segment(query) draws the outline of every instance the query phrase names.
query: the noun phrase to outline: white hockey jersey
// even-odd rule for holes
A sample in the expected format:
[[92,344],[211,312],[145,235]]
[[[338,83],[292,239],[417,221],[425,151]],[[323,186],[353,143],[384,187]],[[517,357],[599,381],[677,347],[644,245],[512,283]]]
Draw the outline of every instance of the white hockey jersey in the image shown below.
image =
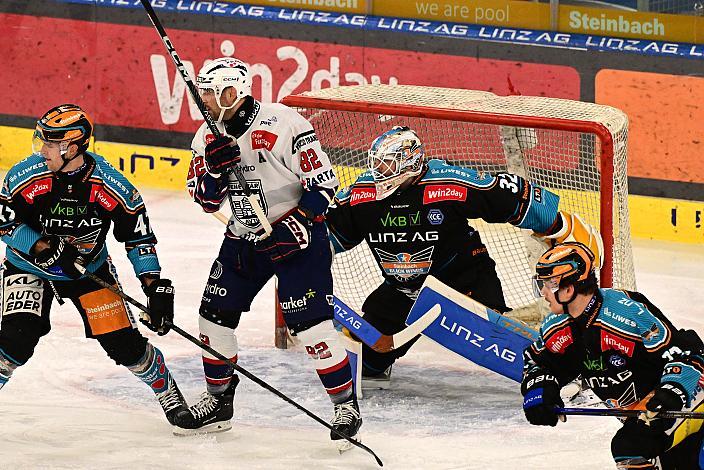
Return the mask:
[[[297,206],[305,191],[320,191],[329,201],[339,183],[327,155],[322,149],[311,124],[295,110],[279,103],[261,103],[251,98],[247,100],[232,119],[217,125],[220,130],[236,139],[241,152],[240,166],[250,189],[256,196],[270,223],[274,223],[285,214]],[[214,212],[227,202],[227,191],[230,195],[232,215],[230,219],[229,229],[234,236],[243,237],[248,233],[261,232],[262,227],[234,175],[229,173],[227,185],[205,171],[204,156],[206,144],[215,138],[204,122],[196,133],[192,142],[192,159],[187,181],[187,187],[192,197],[207,212]]]

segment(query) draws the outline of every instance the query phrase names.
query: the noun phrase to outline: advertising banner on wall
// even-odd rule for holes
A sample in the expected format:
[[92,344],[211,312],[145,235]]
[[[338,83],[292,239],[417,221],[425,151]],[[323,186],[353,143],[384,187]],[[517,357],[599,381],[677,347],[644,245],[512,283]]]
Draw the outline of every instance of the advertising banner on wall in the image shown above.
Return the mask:
[[373,15],[383,16],[457,22],[462,23],[481,24],[546,30],[550,29],[550,13],[549,4],[516,0],[473,0],[469,1],[447,0],[374,0],[373,5]]
[[633,12],[618,10],[612,10],[566,5],[561,5],[559,9],[559,17],[558,30],[562,32],[629,38],[636,38],[694,43],[704,43],[704,18],[695,16],[662,14],[645,12]]
[[[3,70],[13,70],[16,77],[31,77],[31,80],[8,80],[0,90],[0,114],[37,117],[55,104],[70,101],[81,103],[99,124],[166,131],[193,132],[202,119],[153,28],[42,17],[0,14],[0,19],[7,27],[0,30],[0,39],[10,50],[0,58]],[[580,77],[574,68],[565,66],[342,45],[193,31],[173,30],[169,35],[192,76],[208,60],[225,55],[238,57],[247,62],[254,76],[253,95],[266,102],[279,101],[286,95],[333,86],[373,83],[399,83],[492,91],[499,94],[510,94],[512,89],[524,94],[580,99]],[[51,61],[41,54],[28,54],[39,42],[44,50],[51,51]]]
[[235,1],[232,3],[242,3],[252,5],[258,5],[272,7],[312,9],[323,11],[328,11],[342,13],[370,13],[373,0],[247,0],[245,1]]
[[[346,13],[370,13],[376,16],[425,20],[540,30],[552,30],[549,3],[520,0],[291,0],[254,0],[233,2],[293,9],[306,9]],[[693,15],[680,15],[567,5],[561,2],[558,8],[557,32],[611,37],[680,42],[699,44],[704,43],[704,18]],[[194,4],[211,2],[189,2]]]

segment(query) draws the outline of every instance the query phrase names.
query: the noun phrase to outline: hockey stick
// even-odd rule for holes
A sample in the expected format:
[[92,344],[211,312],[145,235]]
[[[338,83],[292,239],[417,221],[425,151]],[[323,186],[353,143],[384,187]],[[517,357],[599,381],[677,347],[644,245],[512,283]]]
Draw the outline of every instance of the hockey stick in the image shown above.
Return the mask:
[[[601,416],[620,417],[638,417],[646,413],[646,410],[636,410],[612,408],[555,408],[556,414],[563,415]],[[704,412],[684,411],[659,411],[655,417],[658,418],[673,419],[682,418],[689,419],[704,420]]]
[[[173,62],[184,81],[191,96],[202,115],[209,129],[216,138],[221,137],[221,133],[217,127],[216,123],[213,118],[207,110],[196,88],[187,71],[149,1],[150,0],[140,0],[150,20],[160,36],[165,47]],[[239,165],[234,165],[232,170],[246,198],[249,202],[265,232],[266,236],[272,233],[272,228],[256,196],[250,189]],[[234,205],[228,188],[227,194],[234,213]]]
[[337,297],[333,295],[333,307],[335,319],[368,346],[374,349],[374,345],[395,348],[402,346],[425,330],[441,314],[441,306],[437,303],[413,323],[394,335],[384,335],[357,313]]
[[[237,371],[265,389],[281,398],[313,419],[353,445],[358,447],[364,450],[374,457],[379,466],[383,467],[383,463],[377,455],[370,448],[358,441],[333,428],[331,425],[277,389],[212,348],[176,325],[169,322],[168,326],[177,333],[200,348],[208,352],[220,360],[225,362]],[[76,264],[76,268],[84,275],[98,284],[114,293],[141,310],[148,314],[150,310],[145,305],[133,298],[117,287],[112,285],[93,273],[86,270],[83,266]]]

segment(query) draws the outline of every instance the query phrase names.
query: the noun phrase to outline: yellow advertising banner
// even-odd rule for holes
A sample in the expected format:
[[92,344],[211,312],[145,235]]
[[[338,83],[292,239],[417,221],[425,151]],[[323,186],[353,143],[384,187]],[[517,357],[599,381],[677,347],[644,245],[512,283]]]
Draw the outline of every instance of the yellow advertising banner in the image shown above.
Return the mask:
[[370,12],[372,0],[246,0],[238,1],[228,0],[232,3],[240,3],[250,5],[266,6],[273,7],[299,9],[316,10],[343,13],[352,13],[365,14]]
[[185,184],[191,157],[190,150],[107,142],[95,142],[95,153],[103,156],[138,188],[147,187],[165,189],[172,189],[185,191]]
[[[191,156],[190,150],[106,142],[95,142],[91,150],[103,156],[120,171],[140,190],[144,188],[155,188],[185,191],[185,181]],[[632,195],[628,199],[632,237],[691,243],[704,243],[704,202],[688,201]],[[0,126],[0,169],[6,170],[31,153],[30,146],[33,130]],[[343,185],[351,182],[344,180]]]
[[[230,2],[252,5],[358,14],[372,14],[378,16],[463,23],[543,30],[551,30],[550,9],[549,4],[523,0],[241,0],[230,0]],[[560,4],[557,31],[591,35],[704,44],[704,17],[581,7]]]
[[561,5],[559,9],[558,31],[595,35],[667,41],[697,43],[704,42],[704,18],[694,16],[662,14],[643,12],[633,12]]
[[704,202],[690,201],[640,196],[629,196],[629,208],[631,227],[631,233],[633,237],[651,239],[700,244],[704,243]]
[[7,170],[16,163],[22,159],[29,156],[32,152],[32,137],[35,130],[15,127],[0,126],[0,170]]
[[550,29],[550,19],[549,8],[547,4],[534,2],[510,0],[499,1],[495,0],[375,0],[372,5],[373,15],[442,21],[537,29],[544,30]]
[[[139,189],[146,187],[168,189],[185,190],[185,183],[191,156],[190,150],[97,141],[93,141],[89,150],[104,157]],[[13,127],[0,126],[0,170],[7,170],[19,161],[32,153],[31,145],[33,130]]]

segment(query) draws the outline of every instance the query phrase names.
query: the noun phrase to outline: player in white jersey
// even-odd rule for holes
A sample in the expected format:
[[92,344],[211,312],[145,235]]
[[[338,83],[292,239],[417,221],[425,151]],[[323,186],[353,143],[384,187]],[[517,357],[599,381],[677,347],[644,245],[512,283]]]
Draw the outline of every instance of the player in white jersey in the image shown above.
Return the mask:
[[[201,302],[199,325],[202,340],[236,362],[238,351],[235,331],[242,312],[249,310],[252,300],[273,275],[277,275],[281,310],[291,332],[305,347],[335,407],[334,426],[349,436],[355,435],[361,423],[347,355],[333,326],[331,261],[332,257],[324,215],[339,183],[310,123],[294,110],[280,104],[260,103],[251,96],[251,76],[245,63],[233,58],[220,58],[205,65],[198,74],[197,83],[201,97],[223,135],[216,139],[204,123],[197,132],[192,143],[193,155],[187,183],[190,194],[205,212],[214,212],[229,203],[232,213],[219,254],[213,265]],[[234,392],[239,379],[228,364],[204,352],[203,360],[207,389],[200,402],[178,417],[183,433],[225,430],[231,428]],[[255,195],[273,229],[271,235],[265,236],[261,223],[236,179],[229,171],[236,165],[241,169],[251,192]]]

